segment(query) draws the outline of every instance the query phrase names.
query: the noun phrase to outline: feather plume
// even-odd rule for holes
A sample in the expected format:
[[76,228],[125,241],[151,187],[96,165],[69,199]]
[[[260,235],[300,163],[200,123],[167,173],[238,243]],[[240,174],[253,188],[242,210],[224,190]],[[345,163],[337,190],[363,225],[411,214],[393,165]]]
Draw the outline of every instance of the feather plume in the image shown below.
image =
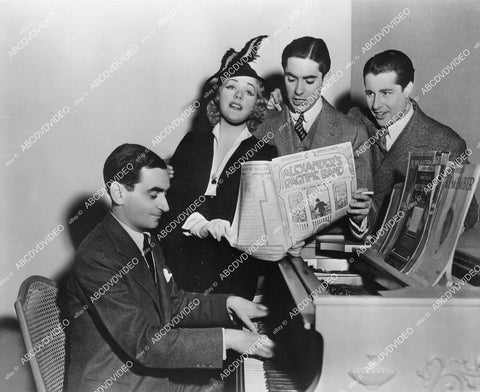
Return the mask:
[[256,37],[247,42],[243,49],[240,51],[236,57],[239,60],[244,57],[248,58],[247,59],[247,63],[255,60],[259,57],[258,52],[258,48],[263,40],[263,39],[267,38],[267,35],[263,35]]
[[214,75],[209,78],[205,84],[206,87],[213,84],[218,82],[218,77],[227,69],[236,63],[242,64],[251,62],[255,60],[259,57],[258,52],[263,40],[269,36],[266,35],[263,35],[250,39],[241,50],[237,53],[232,47],[226,52],[221,61],[221,65],[219,70]]

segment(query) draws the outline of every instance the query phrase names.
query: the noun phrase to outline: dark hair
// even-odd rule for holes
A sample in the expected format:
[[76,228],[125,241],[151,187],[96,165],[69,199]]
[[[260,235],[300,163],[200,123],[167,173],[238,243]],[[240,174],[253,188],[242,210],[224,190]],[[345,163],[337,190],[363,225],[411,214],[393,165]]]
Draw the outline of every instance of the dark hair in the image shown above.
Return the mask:
[[137,144],[123,144],[115,149],[108,157],[105,162],[103,170],[103,174],[105,185],[110,195],[110,186],[112,182],[116,181],[124,185],[128,191],[133,191],[135,184],[140,183],[140,173],[142,168],[154,169],[152,168],[168,169],[165,161],[152,151],[145,147]]
[[331,62],[328,49],[324,41],[321,39],[307,36],[293,40],[289,45],[284,48],[282,55],[282,67],[286,69],[287,62],[290,57],[297,57],[305,59],[311,59],[319,64],[319,70],[322,74],[322,78],[330,71]]
[[409,57],[401,51],[395,50],[387,50],[374,56],[368,60],[363,69],[363,77],[370,73],[377,75],[381,73],[395,72],[397,76],[396,83],[400,85],[403,89],[407,86],[409,82],[414,82],[414,69],[413,64]]
[[[256,79],[258,83],[259,88],[257,90],[257,100],[253,110],[246,122],[248,128],[250,132],[254,132],[260,123],[262,123],[265,115],[267,103],[267,93],[265,88],[260,80]],[[221,115],[219,107],[219,94],[223,84],[217,91],[214,98],[207,103],[206,112],[209,121],[212,126],[216,125],[220,120]],[[226,83],[228,79],[224,79],[224,83]]]

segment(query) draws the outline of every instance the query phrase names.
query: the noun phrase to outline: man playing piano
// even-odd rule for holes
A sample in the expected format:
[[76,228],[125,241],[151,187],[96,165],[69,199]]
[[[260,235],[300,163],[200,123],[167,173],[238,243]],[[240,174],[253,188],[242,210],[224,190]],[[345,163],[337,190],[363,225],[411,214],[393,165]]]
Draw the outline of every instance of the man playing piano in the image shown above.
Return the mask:
[[[221,369],[227,348],[242,353],[246,351],[262,357],[272,357],[273,342],[263,335],[258,335],[250,319],[267,315],[267,307],[227,294],[211,294],[189,293],[177,289],[170,271],[166,268],[160,247],[155,237],[150,235],[150,230],[155,229],[162,214],[169,209],[165,196],[169,186],[169,176],[165,162],[155,153],[140,145],[124,144],[114,150],[104,164],[104,180],[112,202],[111,211],[83,242],[78,249],[72,271],[67,281],[66,290],[69,313],[73,315],[86,305],[89,310],[79,316],[70,318],[71,326],[68,331],[65,386],[71,391],[103,391],[111,386],[113,391],[222,391],[222,383],[209,379],[202,370]],[[252,332],[221,328],[232,326],[231,315],[238,317]]]

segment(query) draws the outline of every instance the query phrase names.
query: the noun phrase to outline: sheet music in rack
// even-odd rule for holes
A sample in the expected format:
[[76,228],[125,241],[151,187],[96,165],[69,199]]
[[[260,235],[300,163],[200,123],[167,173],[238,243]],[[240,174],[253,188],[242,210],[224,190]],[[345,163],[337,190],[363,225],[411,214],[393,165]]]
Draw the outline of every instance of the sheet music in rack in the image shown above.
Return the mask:
[[[232,246],[247,252],[260,259],[273,261],[280,260],[293,245],[306,239],[346,215],[352,194],[356,189],[356,175],[352,148],[350,142],[288,155],[274,159],[270,162],[258,162],[253,161],[242,164],[241,182],[236,211],[232,226],[233,235],[228,238]],[[260,237],[265,242],[258,246]],[[258,245],[252,250],[254,244]]]

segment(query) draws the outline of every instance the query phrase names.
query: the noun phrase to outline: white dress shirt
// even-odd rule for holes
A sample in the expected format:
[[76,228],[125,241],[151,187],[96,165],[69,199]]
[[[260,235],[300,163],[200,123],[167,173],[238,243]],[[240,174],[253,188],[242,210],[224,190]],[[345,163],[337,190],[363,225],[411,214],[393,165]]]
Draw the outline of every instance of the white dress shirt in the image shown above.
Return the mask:
[[[151,234],[147,232],[142,232],[142,233],[134,230],[124,223],[119,219],[114,215],[116,214],[111,213],[112,215],[119,223],[125,230],[127,233],[132,239],[139,249],[143,256],[145,256],[143,249],[144,235],[145,234],[150,238]],[[148,268],[148,264],[144,257],[144,260]],[[153,254],[152,252],[152,256],[153,258]]]
[[[320,113],[323,107],[322,97],[320,97],[314,105],[310,108],[307,111],[303,112],[304,116],[303,127],[307,134],[313,123]],[[290,115],[295,125],[301,113],[290,111]]]
[[402,118],[398,120],[388,127],[388,131],[385,138],[386,144],[386,150],[389,151],[392,146],[397,139],[400,135],[403,130],[412,117],[414,113],[414,109],[411,103],[410,106],[406,114]]

